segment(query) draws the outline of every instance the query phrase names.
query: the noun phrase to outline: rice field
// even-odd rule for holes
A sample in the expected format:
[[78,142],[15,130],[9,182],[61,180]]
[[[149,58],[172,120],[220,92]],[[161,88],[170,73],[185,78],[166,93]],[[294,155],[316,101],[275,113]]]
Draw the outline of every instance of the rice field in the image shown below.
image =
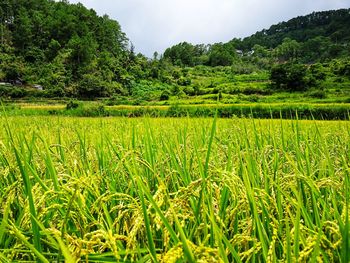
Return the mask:
[[350,262],[350,228],[349,217],[350,187],[350,123],[346,121],[319,121],[189,118],[76,118],[52,116],[30,117],[1,117],[0,144],[0,262],[232,262]]

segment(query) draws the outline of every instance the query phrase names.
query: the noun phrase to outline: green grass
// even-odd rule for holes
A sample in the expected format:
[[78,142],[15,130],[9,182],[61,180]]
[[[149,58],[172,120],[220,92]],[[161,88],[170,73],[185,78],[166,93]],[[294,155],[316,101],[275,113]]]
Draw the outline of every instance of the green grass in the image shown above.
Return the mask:
[[90,262],[260,262],[293,262],[297,261],[348,262],[350,258],[349,237],[350,233],[349,212],[350,166],[350,127],[348,121],[259,120],[255,119],[167,118],[77,118],[57,116],[21,117],[1,117],[0,146],[0,260],[4,262],[23,261],[60,262],[74,262],[78,260]]
[[344,103],[273,103],[275,104],[263,103],[229,104],[223,104],[219,102],[203,104],[191,104],[183,105],[179,104],[167,105],[141,106],[125,106],[121,105],[115,106],[106,106],[97,102],[90,102],[88,103],[80,103],[78,108],[66,110],[65,105],[36,105],[28,104],[20,106],[10,105],[4,106],[0,115],[17,116],[45,116],[54,115],[59,116],[92,117],[121,117],[139,117],[143,116],[158,117],[213,117],[216,113],[219,118],[245,117],[261,118],[306,119],[333,120],[349,120],[350,104]]

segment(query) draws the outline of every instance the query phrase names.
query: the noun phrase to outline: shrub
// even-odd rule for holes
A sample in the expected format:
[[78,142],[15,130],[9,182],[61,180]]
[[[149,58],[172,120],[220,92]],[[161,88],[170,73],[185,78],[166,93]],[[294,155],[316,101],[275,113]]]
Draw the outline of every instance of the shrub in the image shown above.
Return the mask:
[[222,89],[220,89],[216,87],[212,89],[211,94],[217,94],[222,91],[220,90]]
[[26,90],[26,89],[14,86],[0,86],[0,96],[3,97],[20,98],[22,98],[28,95],[28,90]]
[[242,90],[242,92],[243,94],[248,95],[256,94],[261,95],[268,95],[272,94],[271,90],[264,89],[256,87],[248,87]]
[[191,80],[190,78],[186,78],[182,77],[183,78],[180,78],[177,82],[178,85],[183,86],[187,86],[191,85]]
[[186,87],[184,90],[184,91],[188,96],[192,96],[196,95],[195,90],[193,87]]
[[271,70],[270,80],[272,81],[273,87],[280,90],[297,91],[306,91],[309,87],[309,82],[307,76],[307,69],[305,65],[299,64],[291,64],[282,64],[274,66]]
[[103,105],[98,105],[96,106],[84,107],[77,109],[76,116],[85,117],[105,117],[109,116],[109,112],[107,111]]
[[89,98],[101,97],[110,95],[110,91],[108,89],[108,85],[102,81],[101,77],[96,75],[90,74],[85,74],[80,81],[77,88],[78,88],[78,94],[80,97]]
[[80,106],[78,102],[76,101],[70,100],[66,105],[66,109],[69,110],[76,109]]
[[260,97],[254,94],[249,96],[248,95],[247,100],[250,102],[258,102],[260,99]]
[[129,105],[131,104],[127,97],[121,96],[120,96],[117,95],[113,97],[106,100],[105,100],[104,104],[108,106],[121,105]]
[[160,98],[161,101],[169,100],[170,96],[171,95],[169,91],[165,90],[161,93]]
[[327,97],[327,95],[325,91],[323,90],[316,90],[311,92],[307,95],[310,97],[314,98],[323,99]]

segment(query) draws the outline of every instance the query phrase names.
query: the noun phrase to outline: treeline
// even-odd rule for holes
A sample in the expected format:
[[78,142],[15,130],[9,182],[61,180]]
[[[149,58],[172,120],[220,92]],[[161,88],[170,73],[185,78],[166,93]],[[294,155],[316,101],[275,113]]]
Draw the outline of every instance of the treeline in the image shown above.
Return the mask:
[[283,62],[292,60],[304,63],[309,63],[322,62],[331,59],[348,57],[350,54],[350,9],[335,10],[320,12],[315,12],[306,16],[302,16],[271,26],[269,29],[260,31],[247,38],[241,39],[234,39],[226,43],[218,43],[211,45],[195,45],[185,42],[176,45],[167,49],[164,54],[164,59],[170,60],[173,64],[181,66],[193,66],[197,65],[220,66],[226,66],[241,62],[258,64],[262,67],[269,67],[272,63]]
[[192,67],[197,65],[216,66],[228,66],[244,64],[246,66],[255,65],[262,69],[269,69],[273,64],[291,61],[300,63],[309,64],[320,62],[325,62],[335,58],[340,59],[350,57],[350,42],[344,43],[333,43],[331,39],[326,37],[317,36],[305,42],[299,42],[293,39],[287,37],[278,45],[274,48],[268,48],[259,44],[255,44],[250,50],[246,51],[240,47],[244,41],[236,39],[226,43],[218,43],[211,45],[195,45],[185,42],[180,43],[165,50],[163,58],[175,65],[182,67]]
[[[142,79],[148,79],[158,74],[152,68],[151,62],[141,54],[135,55],[133,47],[122,30],[118,22],[111,19],[106,15],[98,16],[94,10],[85,8],[82,4],[71,4],[67,1],[31,0],[1,0],[0,5],[0,81],[25,86],[44,87],[44,92],[32,92],[45,96],[58,97],[62,96],[79,97],[101,97],[116,94],[130,95],[135,81]],[[13,92],[15,96],[21,96],[24,92]]]
[[[218,43],[211,45],[194,45],[184,42],[169,48],[160,57],[156,52],[151,60],[140,54],[135,54],[134,48],[117,21],[110,19],[107,15],[99,16],[94,10],[85,8],[82,4],[71,4],[65,0],[58,1],[48,0],[1,0],[0,8],[0,96],[14,98],[33,96],[86,98],[109,97],[120,103],[128,103],[128,98],[133,98],[135,105],[140,101],[167,100],[171,96],[181,95],[196,96],[202,94],[205,87],[215,88],[215,83],[193,85],[193,76],[202,74],[200,67],[205,66],[211,67],[224,66],[230,67],[230,74],[247,74],[261,70],[272,71],[271,80],[275,89],[291,90],[291,85],[304,84],[299,89],[315,85],[314,79],[322,75],[318,70],[311,72],[304,64],[308,63],[323,62],[323,66],[329,64],[331,59],[337,58],[340,65],[337,74],[348,76],[350,51],[349,40],[350,9],[315,13],[273,26],[268,30],[264,30],[244,39],[234,39],[227,43]],[[289,64],[303,64],[304,66],[283,66],[281,62]],[[192,71],[185,68],[199,66]]]
[[269,29],[260,31],[247,38],[243,39],[240,48],[246,51],[250,50],[257,44],[261,45],[267,48],[275,48],[282,43],[285,38],[289,38],[302,43],[310,42],[304,46],[306,52],[312,51],[310,46],[315,43],[314,39],[323,39],[335,46],[331,47],[336,50],[341,49],[343,45],[349,43],[350,39],[350,33],[349,29],[350,25],[350,9],[340,9],[338,10],[334,10],[318,12],[314,12],[308,15],[294,18],[286,22],[281,22],[276,25],[272,25]]

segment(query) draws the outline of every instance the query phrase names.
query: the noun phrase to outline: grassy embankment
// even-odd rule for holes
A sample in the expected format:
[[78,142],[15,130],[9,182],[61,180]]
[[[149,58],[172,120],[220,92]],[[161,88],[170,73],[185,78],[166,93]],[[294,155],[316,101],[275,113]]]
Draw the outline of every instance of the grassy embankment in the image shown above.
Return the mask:
[[2,108],[6,111],[0,114],[6,114],[12,116],[24,116],[57,115],[65,116],[88,117],[116,116],[133,117],[147,116],[156,117],[213,117],[217,111],[219,117],[227,118],[236,117],[276,118],[295,119],[314,119],[335,120],[337,119],[348,120],[349,116],[350,104],[316,104],[283,103],[267,104],[262,103],[246,104],[214,104],[192,105],[175,105],[169,106],[165,105],[145,106],[120,105],[116,106],[106,106],[100,103],[93,102],[87,103],[80,103],[78,107],[73,109],[66,109],[66,105],[60,104],[53,105],[19,104],[7,105]]

